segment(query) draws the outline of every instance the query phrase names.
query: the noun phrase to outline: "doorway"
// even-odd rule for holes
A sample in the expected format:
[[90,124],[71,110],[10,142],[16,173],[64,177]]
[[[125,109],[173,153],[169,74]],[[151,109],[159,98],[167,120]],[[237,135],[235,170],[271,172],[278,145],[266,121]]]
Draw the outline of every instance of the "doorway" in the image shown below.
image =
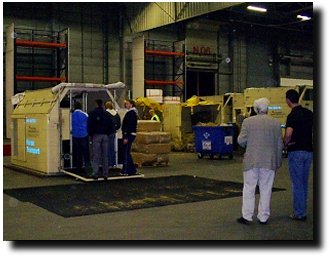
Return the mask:
[[208,96],[215,95],[215,75],[217,75],[213,72],[205,71],[189,70],[187,71],[186,90],[186,99],[188,99],[194,95],[201,96]]

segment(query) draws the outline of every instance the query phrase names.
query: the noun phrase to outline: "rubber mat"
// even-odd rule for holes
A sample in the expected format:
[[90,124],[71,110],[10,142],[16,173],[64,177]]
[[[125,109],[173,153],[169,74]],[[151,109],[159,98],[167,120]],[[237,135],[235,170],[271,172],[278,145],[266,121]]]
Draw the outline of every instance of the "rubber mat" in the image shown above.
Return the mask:
[[[172,176],[152,178],[147,178],[109,181],[77,184],[11,189],[4,190],[4,193],[17,199],[24,202],[30,202],[49,211],[64,217],[71,217],[88,215],[120,211],[163,206],[175,204],[188,203],[208,200],[223,199],[242,195],[243,184],[235,182],[221,181],[206,178],[183,175],[178,176]],[[281,191],[285,189],[273,188],[273,191]]]

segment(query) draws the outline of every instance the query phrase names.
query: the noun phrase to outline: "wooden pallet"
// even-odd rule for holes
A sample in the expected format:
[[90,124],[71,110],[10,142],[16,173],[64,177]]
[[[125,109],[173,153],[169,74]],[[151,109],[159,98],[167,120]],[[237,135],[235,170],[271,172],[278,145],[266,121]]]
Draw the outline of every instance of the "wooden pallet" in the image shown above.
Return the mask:
[[147,167],[155,167],[168,166],[169,162],[170,161],[165,161],[161,162],[135,162],[135,164],[136,164],[138,168]]
[[[69,171],[63,170],[60,171],[63,172],[63,173],[75,178],[76,180],[80,180],[85,182],[89,182],[104,181],[104,178],[100,177],[96,179],[89,177],[88,177],[74,173]],[[114,180],[127,179],[144,178],[144,175],[142,174],[135,174],[137,175],[121,176],[110,176],[106,179],[109,181]]]

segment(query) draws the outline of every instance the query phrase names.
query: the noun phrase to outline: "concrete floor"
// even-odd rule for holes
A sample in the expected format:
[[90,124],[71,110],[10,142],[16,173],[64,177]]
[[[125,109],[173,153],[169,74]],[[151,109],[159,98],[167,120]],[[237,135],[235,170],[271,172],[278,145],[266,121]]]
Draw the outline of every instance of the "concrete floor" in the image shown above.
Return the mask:
[[[318,239],[313,211],[313,172],[310,176],[309,187],[309,199],[308,218],[306,222],[291,221],[288,216],[291,212],[291,194],[290,183],[287,166],[287,159],[283,159],[283,164],[277,174],[274,186],[287,190],[273,193],[271,207],[272,213],[267,225],[260,225],[255,221],[251,226],[245,226],[237,223],[235,219],[241,215],[241,197],[182,204],[128,211],[69,218],[64,218],[32,204],[19,201],[5,194],[3,196],[3,237],[4,241],[23,240],[216,240],[264,240],[284,240],[284,245],[289,241],[302,240],[313,241]],[[226,159],[222,160],[198,159],[194,153],[171,153],[169,167],[157,167],[141,168],[140,172],[144,174],[145,178],[150,177],[187,174],[222,180],[242,182],[242,156],[236,156],[231,160]],[[3,189],[77,183],[73,178],[64,176],[56,177],[39,177],[23,173],[3,167]],[[9,162],[9,157],[4,157],[4,163]]]

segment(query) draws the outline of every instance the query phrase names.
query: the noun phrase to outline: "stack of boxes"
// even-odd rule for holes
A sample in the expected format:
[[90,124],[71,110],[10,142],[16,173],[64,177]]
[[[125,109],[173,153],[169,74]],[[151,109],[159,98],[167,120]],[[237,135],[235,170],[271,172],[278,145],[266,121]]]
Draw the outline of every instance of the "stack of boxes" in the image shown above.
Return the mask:
[[163,90],[161,89],[146,89],[146,97],[151,99],[159,103],[163,103]]
[[171,150],[171,134],[167,132],[161,132],[161,123],[156,121],[146,120],[138,120],[137,135],[135,140],[132,146],[132,155],[134,162],[140,167],[148,165],[154,166],[163,165],[167,165],[169,162],[169,154]]
[[180,98],[179,96],[164,96],[163,99],[163,103],[168,104],[179,104],[181,103]]

